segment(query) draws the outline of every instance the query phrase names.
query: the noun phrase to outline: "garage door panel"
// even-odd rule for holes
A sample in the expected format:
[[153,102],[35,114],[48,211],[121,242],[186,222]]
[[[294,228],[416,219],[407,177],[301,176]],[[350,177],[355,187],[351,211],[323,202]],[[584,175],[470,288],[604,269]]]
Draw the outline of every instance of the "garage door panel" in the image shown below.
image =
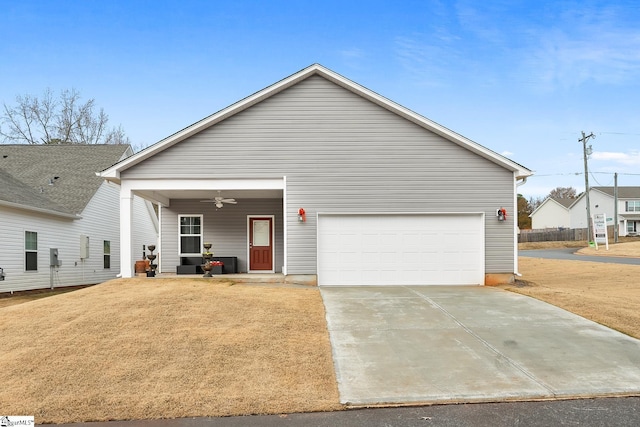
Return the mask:
[[318,225],[318,279],[320,285],[388,285],[393,284],[410,285],[433,284],[482,284],[484,280],[484,245],[483,218],[481,214],[431,215],[410,215],[320,215]]

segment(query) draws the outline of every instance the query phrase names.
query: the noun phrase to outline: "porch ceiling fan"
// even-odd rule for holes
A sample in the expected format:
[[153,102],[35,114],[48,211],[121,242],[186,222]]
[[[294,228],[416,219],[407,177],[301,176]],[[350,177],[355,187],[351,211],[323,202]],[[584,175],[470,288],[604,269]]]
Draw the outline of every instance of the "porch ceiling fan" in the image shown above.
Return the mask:
[[218,196],[214,197],[213,199],[201,200],[201,202],[210,203],[215,203],[216,208],[222,208],[224,205],[224,203],[234,204],[238,204],[236,200],[232,198],[225,198],[221,196],[221,191],[218,190]]

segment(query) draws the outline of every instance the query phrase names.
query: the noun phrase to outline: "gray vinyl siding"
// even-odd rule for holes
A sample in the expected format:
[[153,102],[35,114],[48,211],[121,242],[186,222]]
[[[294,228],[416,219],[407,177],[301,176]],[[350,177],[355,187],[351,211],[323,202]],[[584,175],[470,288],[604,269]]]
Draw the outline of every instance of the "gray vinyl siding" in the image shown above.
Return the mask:
[[[486,272],[514,272],[513,215],[505,222],[497,222],[495,210],[503,205],[512,215],[514,203],[513,173],[319,76],[313,76],[159,153],[122,173],[122,178],[287,178],[288,248],[288,274],[316,274],[316,213],[321,212],[372,212],[387,213],[410,212],[484,212],[486,216]],[[295,214],[301,206],[307,211],[307,223],[299,224]]]
[[247,258],[247,219],[248,215],[257,216],[275,216],[274,244],[275,266],[276,272],[281,272],[284,259],[282,199],[246,199],[236,205],[226,204],[222,209],[217,209],[213,203],[203,203],[198,200],[174,200],[170,207],[163,207],[161,216],[162,226],[161,246],[162,258],[160,262],[161,272],[176,273],[176,266],[180,264],[178,241],[178,215],[203,215],[203,243],[208,242],[213,244],[212,250],[215,256],[236,256],[238,260],[238,272],[244,272],[248,271]]
[[[115,278],[120,271],[120,245],[119,222],[119,190],[115,187],[103,182],[83,211],[80,219],[66,219],[19,209],[0,207],[0,236],[3,236],[3,242],[0,246],[0,264],[6,275],[6,279],[0,282],[0,293],[49,288],[53,282],[54,287],[76,286],[100,283]],[[135,220],[133,224],[135,245],[139,247],[144,242],[156,242],[157,231],[143,200],[136,196],[133,205]],[[25,271],[24,250],[24,231],[38,232],[38,267],[37,271]],[[80,259],[80,235],[88,235],[90,243],[89,258]],[[103,243],[106,239],[110,242],[111,254],[111,268],[105,270],[103,262]],[[50,248],[57,248],[62,265],[52,272],[50,265]],[[139,259],[142,254],[135,252],[134,258]]]

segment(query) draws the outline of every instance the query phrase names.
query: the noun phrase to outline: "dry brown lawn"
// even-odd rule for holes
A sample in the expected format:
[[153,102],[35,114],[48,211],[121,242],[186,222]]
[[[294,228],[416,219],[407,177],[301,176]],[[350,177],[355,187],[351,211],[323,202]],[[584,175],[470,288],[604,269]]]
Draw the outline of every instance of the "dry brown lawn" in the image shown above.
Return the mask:
[[[0,389],[0,409],[3,413],[34,414],[38,423],[61,423],[125,419],[143,419],[325,411],[343,409],[340,405],[323,305],[318,289],[215,283],[206,279],[121,279],[77,291],[39,299],[27,296],[0,299],[0,335],[3,339],[0,357],[3,385]],[[503,288],[545,301],[640,339],[640,266],[540,259],[520,257],[521,281]],[[640,242],[610,245],[610,252],[598,251],[600,255],[639,256]],[[567,243],[547,244],[537,247],[567,247]],[[585,253],[596,252],[586,247]]]
[[605,245],[598,245],[598,250],[594,247],[586,247],[578,250],[578,254],[589,255],[621,257],[640,257],[640,241],[624,243],[610,244],[609,245],[608,251]]
[[14,294],[6,293],[0,293],[0,308],[32,301],[39,299],[73,291],[82,288],[80,287],[64,287],[64,288],[36,290],[34,291],[22,291]]
[[549,249],[552,248],[575,248],[577,249],[587,247],[588,245],[587,241],[554,241],[550,242],[533,242],[519,243],[517,247],[521,250]]
[[[640,265],[607,264],[603,263],[519,257],[519,265],[522,278],[516,285],[502,286],[506,289],[542,300],[640,339]],[[597,252],[594,248],[581,248],[578,252],[586,255],[619,256],[640,256],[640,242],[629,242],[610,245],[608,252],[601,246]],[[548,246],[560,247],[560,245],[554,244]]]
[[294,288],[216,283],[203,279],[121,279],[73,292],[0,308],[0,320],[2,383],[0,398],[1,413],[35,415],[36,423],[62,423],[122,419],[141,419],[323,411],[341,409],[321,297],[317,288]]

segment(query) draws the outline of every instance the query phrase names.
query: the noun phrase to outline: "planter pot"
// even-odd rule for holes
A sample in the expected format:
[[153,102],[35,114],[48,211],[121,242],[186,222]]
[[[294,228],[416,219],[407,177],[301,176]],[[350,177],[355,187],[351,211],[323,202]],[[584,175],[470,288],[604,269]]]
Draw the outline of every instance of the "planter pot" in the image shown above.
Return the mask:
[[135,264],[135,273],[145,273],[147,270],[148,264],[147,266],[147,261],[141,260],[143,261],[136,261]]
[[203,276],[204,277],[211,277],[213,266],[208,263],[202,265],[202,268],[205,273]]

